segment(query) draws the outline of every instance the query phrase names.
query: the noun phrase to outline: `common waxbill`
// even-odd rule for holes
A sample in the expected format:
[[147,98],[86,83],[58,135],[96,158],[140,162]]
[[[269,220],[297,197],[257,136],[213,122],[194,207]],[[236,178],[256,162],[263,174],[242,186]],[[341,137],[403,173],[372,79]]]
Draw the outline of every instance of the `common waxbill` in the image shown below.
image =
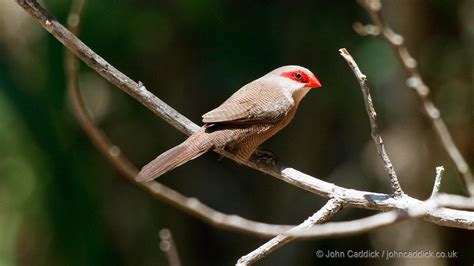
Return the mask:
[[202,116],[204,125],[182,143],[163,153],[142,168],[136,179],[138,181],[150,181],[179,166],[213,149],[225,149],[233,153],[242,160],[248,160],[260,145],[287,125],[293,118],[301,100],[311,88],[321,87],[320,83],[313,73],[307,69],[299,66],[283,66],[272,71],[264,76],[245,85],[218,107]]

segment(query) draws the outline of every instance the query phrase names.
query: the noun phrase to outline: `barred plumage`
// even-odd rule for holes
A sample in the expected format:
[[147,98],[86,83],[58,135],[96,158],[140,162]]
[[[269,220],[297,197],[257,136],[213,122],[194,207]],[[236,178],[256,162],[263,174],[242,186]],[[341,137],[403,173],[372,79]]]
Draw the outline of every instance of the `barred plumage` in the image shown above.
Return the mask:
[[277,69],[258,79],[244,86],[217,108],[203,115],[204,126],[197,131],[181,144],[165,152],[142,168],[137,178],[138,181],[149,181],[197,157],[210,150],[217,149],[227,149],[243,160],[248,160],[258,146],[286,126],[293,118],[300,101],[310,89],[321,85],[314,75],[307,69],[297,66],[286,66]]

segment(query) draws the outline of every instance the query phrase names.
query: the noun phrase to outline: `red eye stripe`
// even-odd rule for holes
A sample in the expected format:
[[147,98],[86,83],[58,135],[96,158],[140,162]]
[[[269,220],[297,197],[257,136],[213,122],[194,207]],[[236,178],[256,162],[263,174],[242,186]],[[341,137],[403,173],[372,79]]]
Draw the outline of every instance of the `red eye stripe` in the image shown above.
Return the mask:
[[295,71],[285,72],[280,75],[283,77],[289,78],[291,79],[301,83],[308,83],[309,81],[309,77],[305,72],[297,70],[298,71]]

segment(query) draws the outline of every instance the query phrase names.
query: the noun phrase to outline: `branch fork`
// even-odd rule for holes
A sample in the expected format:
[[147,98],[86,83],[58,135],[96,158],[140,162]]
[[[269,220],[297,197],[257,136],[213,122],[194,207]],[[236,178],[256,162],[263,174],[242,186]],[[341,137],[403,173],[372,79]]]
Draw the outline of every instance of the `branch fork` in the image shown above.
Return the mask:
[[[65,67],[68,79],[68,85],[78,121],[100,151],[132,182],[147,192],[191,214],[216,227],[250,233],[255,235],[274,238],[239,260],[238,265],[248,265],[264,257],[295,238],[318,238],[344,236],[358,234],[410,219],[418,218],[440,225],[474,230],[474,213],[462,209],[474,209],[474,200],[460,196],[442,194],[438,193],[443,171],[438,169],[432,195],[428,201],[421,201],[404,194],[400,186],[397,175],[387,154],[376,123],[376,114],[365,75],[361,71],[346,49],[341,49],[340,53],[349,65],[357,79],[361,88],[371,128],[371,135],[387,172],[393,191],[393,195],[348,189],[324,181],[281,164],[273,166],[263,166],[251,161],[241,161],[229,153],[221,152],[221,154],[242,164],[270,175],[309,192],[328,198],[327,204],[299,225],[281,225],[267,224],[249,220],[236,215],[228,215],[215,210],[201,203],[198,199],[185,197],[176,191],[157,182],[139,183],[134,182],[137,170],[120,151],[93,122],[86,110],[80,91],[78,80],[79,71],[78,62],[74,54],[107,80],[137,100],[161,118],[185,134],[192,134],[198,126],[169,106],[146,89],[142,82],[135,82],[115,68],[80,41],[77,37],[83,7],[74,8],[69,19],[71,31],[62,26],[58,21],[34,0],[16,0],[18,4],[34,18],[66,47]],[[326,222],[343,207],[351,207],[383,211],[387,211],[364,218],[345,222]],[[425,94],[420,93],[425,109],[433,110],[434,106],[427,98],[429,91],[420,79],[414,81],[418,92],[421,87],[425,86]],[[433,122],[448,150],[456,147],[445,141],[446,135],[442,128],[443,122],[438,118]],[[380,35],[385,36],[391,32],[378,16],[374,16],[374,25],[380,29]],[[397,41],[392,38],[387,38],[398,49],[400,57],[407,58],[409,54],[399,47],[403,44],[403,37]],[[381,6],[379,1],[370,0],[372,12],[379,12]],[[407,69],[411,69],[406,60],[401,61]],[[450,150],[449,155],[457,153]],[[461,162],[455,158],[456,165]],[[448,132],[448,140],[452,141]],[[458,166],[458,170],[465,169]]]
[[[419,71],[417,68],[417,62],[410,54],[408,50],[404,45],[404,41],[403,37],[392,30],[386,23],[381,13],[381,9],[382,5],[380,0],[358,0],[359,4],[367,11],[371,18],[374,27],[377,27],[379,34],[376,35],[382,38],[390,45],[398,59],[402,67],[408,75],[407,86],[415,91],[427,116],[439,138],[442,145],[456,168],[460,178],[469,196],[474,197],[474,179],[471,171],[467,163],[459,150],[455,144],[438,108],[434,104],[430,96],[430,89],[422,79]],[[354,25],[354,29],[362,35],[374,35],[364,32],[364,27],[360,25]]]

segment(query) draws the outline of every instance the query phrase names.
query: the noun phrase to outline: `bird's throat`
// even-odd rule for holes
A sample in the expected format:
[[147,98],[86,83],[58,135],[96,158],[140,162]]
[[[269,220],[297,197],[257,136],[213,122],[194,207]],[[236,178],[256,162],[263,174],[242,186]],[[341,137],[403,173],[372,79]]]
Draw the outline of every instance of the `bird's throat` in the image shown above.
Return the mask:
[[308,92],[311,89],[309,88],[304,87],[304,88],[299,89],[293,92],[293,95],[292,95],[295,102],[295,104],[299,104],[299,103],[302,99]]

